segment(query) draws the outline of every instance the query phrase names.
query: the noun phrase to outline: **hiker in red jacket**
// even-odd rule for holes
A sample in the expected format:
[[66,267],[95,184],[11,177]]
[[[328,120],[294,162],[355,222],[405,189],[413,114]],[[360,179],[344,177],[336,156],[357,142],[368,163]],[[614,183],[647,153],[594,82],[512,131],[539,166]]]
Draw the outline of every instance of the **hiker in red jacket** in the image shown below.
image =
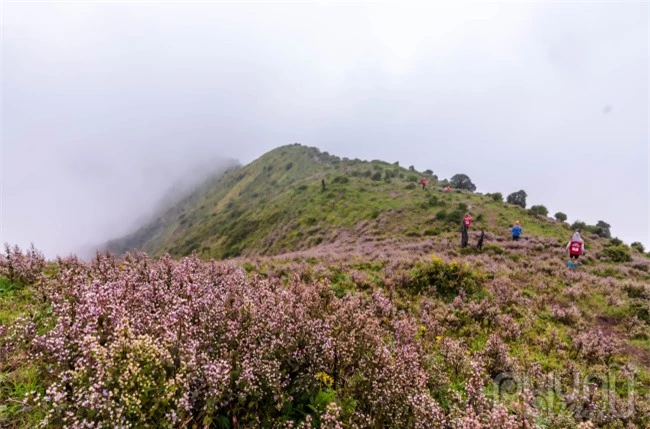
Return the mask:
[[426,177],[423,177],[421,180],[422,189],[425,189],[427,184],[427,180]]
[[466,214],[464,218],[463,223],[464,227],[468,229],[471,225],[472,219],[470,215],[468,214]]
[[577,268],[578,264],[572,261],[573,259],[578,260],[580,256],[585,254],[585,248],[584,241],[581,236],[579,231],[576,231],[571,238],[569,242],[566,247],[566,251],[569,253],[570,259],[567,264],[569,268]]

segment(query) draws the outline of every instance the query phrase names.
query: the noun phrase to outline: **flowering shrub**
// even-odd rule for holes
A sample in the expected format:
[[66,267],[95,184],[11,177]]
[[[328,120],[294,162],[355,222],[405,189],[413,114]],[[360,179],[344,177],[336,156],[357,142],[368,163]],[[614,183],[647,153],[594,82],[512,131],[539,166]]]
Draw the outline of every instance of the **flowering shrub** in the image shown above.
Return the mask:
[[411,401],[419,405],[419,415],[427,416],[427,374],[423,366],[423,351],[414,341],[417,324],[408,318],[386,325],[379,317],[391,313],[390,304],[380,297],[337,299],[324,282],[307,285],[295,280],[284,286],[280,281],[251,277],[232,265],[205,264],[191,257],[176,263],[167,257],[155,262],[140,254],[119,261],[104,256],[85,266],[76,260],[61,260],[59,277],[48,284],[46,292],[53,305],[54,328],[41,336],[33,332],[32,351],[50,371],[52,380],[39,404],[49,410],[46,425],[73,427],[100,425],[132,427],[147,421],[151,427],[174,427],[191,420],[203,424],[220,421],[236,421],[247,428],[279,423],[307,413],[322,389],[336,388],[337,405],[328,405],[313,419],[323,427],[337,427],[337,420],[382,422],[385,427],[405,427],[415,416]]
[[579,310],[575,305],[566,306],[564,307],[553,303],[551,310],[553,317],[562,322],[567,324],[572,325],[576,324],[581,318],[581,314]]
[[32,245],[28,250],[23,252],[17,245],[12,248],[9,244],[5,244],[5,251],[4,255],[0,255],[0,275],[6,277],[12,282],[28,285],[36,282],[41,278],[43,269],[45,265],[45,259],[43,254]]
[[603,361],[609,362],[615,353],[620,352],[621,346],[619,340],[611,335],[607,335],[601,330],[594,329],[585,332],[581,332],[575,335],[573,339],[573,345],[577,354],[592,362]]

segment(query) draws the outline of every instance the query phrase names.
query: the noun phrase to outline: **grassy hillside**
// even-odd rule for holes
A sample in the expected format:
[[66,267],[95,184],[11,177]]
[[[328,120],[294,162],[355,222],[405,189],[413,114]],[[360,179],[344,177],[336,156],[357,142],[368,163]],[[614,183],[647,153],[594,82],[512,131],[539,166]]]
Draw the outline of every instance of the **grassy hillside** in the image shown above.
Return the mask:
[[[429,236],[454,238],[462,217],[468,210],[475,219],[473,231],[485,230],[499,236],[507,236],[509,228],[516,219],[522,221],[526,235],[552,237],[564,241],[569,235],[567,227],[548,218],[541,219],[531,215],[525,210],[484,196],[463,191],[442,192],[442,186],[429,175],[429,187],[424,191],[418,183],[423,174],[385,162],[341,159],[308,147],[293,144],[273,150],[245,167],[234,169],[206,184],[188,198],[130,236],[108,243],[109,250],[118,253],[137,248],[155,255],[166,253],[179,257],[196,251],[201,258],[220,258],[256,254],[278,254],[342,240],[372,237],[375,241],[398,237],[413,241]],[[321,180],[326,182],[326,190],[322,191]]]

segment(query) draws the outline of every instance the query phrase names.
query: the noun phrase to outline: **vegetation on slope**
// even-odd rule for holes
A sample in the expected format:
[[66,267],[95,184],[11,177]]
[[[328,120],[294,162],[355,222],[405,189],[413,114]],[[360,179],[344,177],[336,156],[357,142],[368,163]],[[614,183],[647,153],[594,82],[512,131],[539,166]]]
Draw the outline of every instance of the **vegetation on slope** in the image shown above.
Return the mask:
[[[475,218],[474,230],[484,230],[505,236],[514,220],[521,220],[527,235],[552,237],[563,240],[568,239],[567,225],[492,198],[462,190],[444,192],[436,177],[385,162],[342,159],[301,145],[291,145],[275,149],[245,167],[234,169],[206,184],[188,198],[130,236],[110,243],[108,249],[119,254],[129,250],[140,249],[154,255],[168,253],[176,257],[185,256],[195,252],[203,259],[215,258],[219,259],[247,254],[279,254],[349,238],[372,236],[380,240],[398,236],[410,237],[413,242],[424,236],[438,236],[456,232],[463,215],[469,210]],[[422,189],[418,182],[424,175],[430,179],[427,189]],[[324,179],[326,190],[321,187]]]
[[[129,255],[119,260],[100,255],[88,264],[69,257],[51,265],[24,263],[39,255],[13,252],[9,260],[24,266],[17,271],[29,282],[11,288],[24,298],[4,295],[24,317],[7,319],[0,332],[2,371],[0,417],[8,427],[32,427],[37,420],[47,427],[121,426],[128,427],[383,427],[387,428],[472,427],[622,428],[648,426],[650,377],[649,260],[637,256],[623,265],[594,259],[577,272],[565,269],[561,243],[547,237],[512,243],[492,236],[494,242],[481,253],[432,238],[415,243],[400,239],[332,244],[284,255],[240,258],[227,263],[203,262],[194,258],[152,260],[143,255]],[[5,282],[17,282],[16,270],[11,279],[6,258],[1,265]]]

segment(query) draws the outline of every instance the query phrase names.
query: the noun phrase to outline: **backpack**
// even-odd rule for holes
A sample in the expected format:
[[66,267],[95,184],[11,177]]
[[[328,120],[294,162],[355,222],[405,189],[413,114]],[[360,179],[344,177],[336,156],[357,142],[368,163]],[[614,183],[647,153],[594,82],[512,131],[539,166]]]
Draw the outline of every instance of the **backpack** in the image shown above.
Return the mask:
[[581,255],[582,253],[582,246],[583,244],[579,242],[571,242],[570,244],[569,251],[570,255]]

